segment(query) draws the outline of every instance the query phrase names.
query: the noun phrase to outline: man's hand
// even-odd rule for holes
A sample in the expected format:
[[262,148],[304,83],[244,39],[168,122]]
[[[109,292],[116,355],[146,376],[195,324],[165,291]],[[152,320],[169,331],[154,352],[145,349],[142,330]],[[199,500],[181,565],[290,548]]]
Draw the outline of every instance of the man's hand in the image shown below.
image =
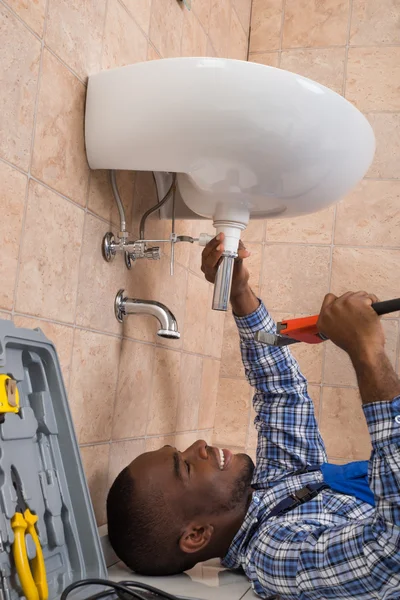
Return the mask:
[[363,404],[382,401],[389,401],[400,395],[400,382],[384,350],[385,340],[383,329],[379,317],[371,307],[371,304],[378,301],[377,296],[363,292],[353,293],[349,292],[338,298],[332,294],[328,294],[324,300],[317,325],[320,332],[328,337],[337,345],[349,354],[356,372],[359,388]]
[[[224,251],[224,234],[220,233],[217,237],[210,241],[204,249],[202,255],[202,264],[201,269],[210,283],[214,283],[217,271],[218,265]],[[243,262],[244,259],[250,256],[250,252],[246,250],[241,240],[239,242],[238,256],[235,263],[232,282],[231,297],[234,297],[242,293],[248,285],[249,273]]]
[[[238,256],[235,262],[232,281],[231,294],[231,300],[233,311],[237,316],[243,316],[253,313],[258,307],[260,303],[249,287],[249,272],[243,261],[251,255],[246,249],[241,241],[239,243]],[[224,234],[220,233],[217,237],[210,241],[204,249],[202,255],[202,264],[201,268],[206,278],[210,283],[214,283],[218,267],[219,262],[224,251]]]
[[319,331],[326,336],[334,343],[347,352],[352,360],[384,352],[385,338],[382,326],[379,317],[371,307],[371,304],[379,300],[375,295],[361,291],[356,293],[349,292],[338,298],[332,294],[328,294],[324,300],[317,325]]

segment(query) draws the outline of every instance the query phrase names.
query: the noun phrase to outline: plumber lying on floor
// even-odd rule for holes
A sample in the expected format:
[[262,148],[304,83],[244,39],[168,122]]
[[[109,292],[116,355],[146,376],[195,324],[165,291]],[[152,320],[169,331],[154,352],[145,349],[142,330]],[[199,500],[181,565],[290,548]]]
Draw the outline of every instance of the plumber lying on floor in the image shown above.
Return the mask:
[[[345,466],[327,465],[327,454],[314,416],[313,403],[307,391],[307,384],[288,348],[269,347],[254,341],[254,333],[262,329],[274,332],[275,325],[264,305],[251,291],[248,271],[243,261],[249,254],[241,244],[233,280],[231,302],[240,336],[243,361],[249,382],[256,390],[253,402],[257,415],[255,422],[258,433],[256,467],[249,456],[219,450],[199,440],[182,453],[169,446],[139,456],[119,474],[110,491],[107,502],[109,537],[116,554],[136,573],[154,575],[175,574],[191,568],[199,561],[220,557],[224,566],[233,569],[242,568],[258,594],[265,599],[276,593],[283,599],[400,599],[400,382],[384,350],[385,338],[379,318],[370,305],[378,299],[367,292],[348,293],[338,298],[329,293],[323,302],[318,327],[333,342],[348,353],[357,375],[364,415],[368,425],[373,448],[370,461],[360,461]],[[203,253],[202,269],[208,281],[214,281],[217,264],[223,250],[223,237],[209,243]],[[324,489],[303,494],[301,504],[288,497],[309,484]],[[285,513],[288,504],[298,504]],[[330,487],[320,486],[326,480]]]

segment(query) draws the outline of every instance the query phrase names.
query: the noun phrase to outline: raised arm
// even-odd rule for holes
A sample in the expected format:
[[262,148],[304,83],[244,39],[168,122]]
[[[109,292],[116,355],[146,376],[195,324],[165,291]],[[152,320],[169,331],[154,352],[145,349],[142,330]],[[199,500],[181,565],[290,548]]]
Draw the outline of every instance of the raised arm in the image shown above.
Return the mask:
[[[308,464],[321,464],[327,460],[324,444],[319,432],[314,413],[314,407],[307,391],[307,382],[288,348],[268,347],[253,340],[255,332],[263,329],[272,332],[276,330],[276,325],[264,306],[249,288],[249,274],[243,261],[249,254],[241,244],[239,251],[239,259],[236,263],[233,278],[231,297],[232,307],[240,335],[241,352],[247,378],[256,391],[253,399],[253,403],[256,413],[255,425],[258,431],[257,463],[253,481],[264,485],[273,484],[287,474],[303,468]],[[223,250],[223,238],[214,240],[204,249],[203,256],[202,269],[208,281],[213,282],[217,265]]]

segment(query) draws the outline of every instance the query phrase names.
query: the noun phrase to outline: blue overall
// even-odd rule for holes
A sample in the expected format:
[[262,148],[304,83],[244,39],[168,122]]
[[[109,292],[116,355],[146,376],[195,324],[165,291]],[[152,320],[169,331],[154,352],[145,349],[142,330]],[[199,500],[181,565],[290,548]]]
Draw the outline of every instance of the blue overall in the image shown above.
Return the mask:
[[322,471],[324,479],[324,483],[312,483],[307,485],[279,503],[269,514],[267,518],[283,514],[317,496],[320,491],[329,487],[334,490],[344,494],[351,495],[368,503],[373,506],[375,506],[374,496],[368,484],[368,461],[356,461],[341,465],[326,463],[319,465],[310,465],[303,469],[298,470],[293,474],[297,475],[318,470]]

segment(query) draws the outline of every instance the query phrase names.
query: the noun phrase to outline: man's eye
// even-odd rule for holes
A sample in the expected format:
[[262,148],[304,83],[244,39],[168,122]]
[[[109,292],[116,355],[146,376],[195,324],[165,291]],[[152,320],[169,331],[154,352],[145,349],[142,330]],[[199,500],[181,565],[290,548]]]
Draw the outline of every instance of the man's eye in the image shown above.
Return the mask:
[[188,474],[190,474],[190,465],[186,460],[185,462],[187,469]]

